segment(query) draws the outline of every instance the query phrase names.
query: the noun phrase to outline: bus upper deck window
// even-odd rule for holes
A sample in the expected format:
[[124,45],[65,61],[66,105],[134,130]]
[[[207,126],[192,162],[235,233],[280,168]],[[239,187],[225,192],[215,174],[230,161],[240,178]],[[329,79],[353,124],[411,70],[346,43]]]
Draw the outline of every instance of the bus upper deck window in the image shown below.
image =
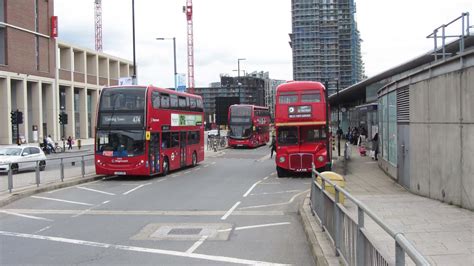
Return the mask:
[[296,103],[298,100],[298,96],[296,95],[282,95],[280,96],[279,97],[279,103],[283,104],[292,103]]
[[320,102],[321,101],[319,93],[312,93],[310,94],[302,94],[301,97],[301,102],[308,103],[316,102]]

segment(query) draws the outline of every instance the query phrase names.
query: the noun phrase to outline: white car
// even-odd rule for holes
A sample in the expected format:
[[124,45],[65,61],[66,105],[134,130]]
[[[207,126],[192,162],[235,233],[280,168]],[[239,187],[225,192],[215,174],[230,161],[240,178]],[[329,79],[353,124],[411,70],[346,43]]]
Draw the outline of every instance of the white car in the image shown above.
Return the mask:
[[212,137],[217,136],[218,136],[218,131],[217,129],[213,129],[209,131],[208,132],[208,136]]
[[31,170],[36,168],[36,161],[39,161],[39,167],[42,172],[46,166],[46,157],[43,151],[39,147],[35,146],[16,146],[14,147],[0,147],[0,172],[5,173],[9,171],[9,164],[11,164],[12,171],[15,173],[21,170]]

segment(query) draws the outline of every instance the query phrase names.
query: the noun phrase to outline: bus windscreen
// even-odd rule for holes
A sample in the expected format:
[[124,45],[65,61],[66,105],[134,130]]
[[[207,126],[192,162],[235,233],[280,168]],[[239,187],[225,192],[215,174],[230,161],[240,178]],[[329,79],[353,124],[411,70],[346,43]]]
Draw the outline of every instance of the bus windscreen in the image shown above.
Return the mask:
[[96,138],[96,146],[97,148],[96,152],[105,156],[114,157],[131,157],[144,154],[145,141],[144,130],[98,130]]

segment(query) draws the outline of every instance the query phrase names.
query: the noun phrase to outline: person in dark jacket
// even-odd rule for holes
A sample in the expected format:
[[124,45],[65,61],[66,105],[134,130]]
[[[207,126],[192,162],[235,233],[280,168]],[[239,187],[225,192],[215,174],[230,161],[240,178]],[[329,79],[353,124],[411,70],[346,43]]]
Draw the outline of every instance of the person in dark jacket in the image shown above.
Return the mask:
[[378,133],[375,133],[375,134],[372,140],[373,140],[373,144],[375,148],[374,149],[374,156],[375,160],[378,160],[378,156],[377,158],[379,151],[379,140]]
[[276,140],[275,136],[272,136],[272,139],[270,147],[271,149],[271,156],[270,158],[274,157],[273,156],[273,152],[276,152]]

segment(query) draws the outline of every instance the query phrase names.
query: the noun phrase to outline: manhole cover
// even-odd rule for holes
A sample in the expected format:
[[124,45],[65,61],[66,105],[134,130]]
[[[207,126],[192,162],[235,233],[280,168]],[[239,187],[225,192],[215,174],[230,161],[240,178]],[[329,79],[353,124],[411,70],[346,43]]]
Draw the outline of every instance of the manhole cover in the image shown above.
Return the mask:
[[195,235],[199,234],[202,230],[202,228],[174,228],[168,232],[168,235]]
[[139,233],[132,237],[133,240],[198,240],[205,236],[209,240],[228,240],[231,229],[234,225],[227,223],[153,223],[147,225],[141,229]]

